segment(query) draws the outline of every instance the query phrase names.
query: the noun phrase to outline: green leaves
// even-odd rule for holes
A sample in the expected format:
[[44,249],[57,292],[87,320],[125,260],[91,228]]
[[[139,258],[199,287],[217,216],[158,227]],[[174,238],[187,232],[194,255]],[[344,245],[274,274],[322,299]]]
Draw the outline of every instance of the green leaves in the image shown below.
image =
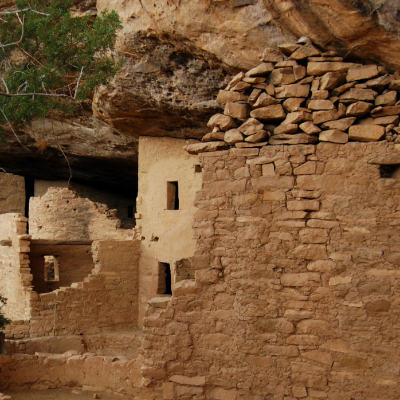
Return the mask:
[[[122,28],[119,16],[113,11],[104,11],[98,16],[72,17],[70,11],[73,2],[69,0],[50,1],[46,0],[17,0],[16,5],[19,11],[0,15],[0,107],[12,125],[16,127],[29,124],[35,119],[49,116],[52,112],[73,113],[79,103],[90,98],[97,87],[108,83],[121,67],[122,63],[115,60],[112,54],[115,44],[118,30]],[[7,123],[4,117],[0,112],[0,123]]]

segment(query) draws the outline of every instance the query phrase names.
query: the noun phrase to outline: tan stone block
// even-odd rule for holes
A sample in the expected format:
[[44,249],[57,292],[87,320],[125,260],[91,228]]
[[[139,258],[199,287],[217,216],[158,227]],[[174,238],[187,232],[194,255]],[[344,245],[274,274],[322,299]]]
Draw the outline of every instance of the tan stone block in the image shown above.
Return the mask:
[[293,254],[295,258],[306,259],[311,260],[326,259],[328,258],[326,252],[326,247],[325,245],[317,244],[303,244],[298,246],[293,250]]
[[260,130],[260,131],[253,135],[249,136],[245,138],[245,142],[252,143],[258,143],[268,139],[269,138],[269,134],[268,132],[264,130]]
[[258,89],[254,89],[251,93],[249,97],[248,98],[248,102],[252,105],[256,102],[259,96],[263,93],[262,90]]
[[320,206],[320,204],[318,200],[294,200],[292,201],[288,201],[287,204],[287,209],[290,211],[318,211]]
[[255,118],[268,121],[283,120],[286,116],[285,112],[280,104],[275,104],[277,105],[273,105],[256,109],[250,112],[250,117]]
[[311,100],[308,104],[308,109],[316,111],[317,110],[330,110],[335,109],[334,104],[329,100]]
[[258,156],[259,154],[259,149],[253,149],[237,148],[234,148],[230,149],[230,154],[237,157],[245,157]]
[[208,127],[213,128],[218,127],[222,130],[224,131],[229,129],[235,126],[235,122],[231,117],[221,114],[214,114],[216,115],[212,116],[207,124]]
[[332,129],[320,132],[319,136],[319,140],[322,142],[340,143],[341,144],[347,143],[349,139],[349,135],[348,134],[337,129]]
[[376,91],[375,93],[372,89],[352,88],[351,89],[345,92],[344,94],[340,95],[340,102],[347,104],[359,101],[369,101],[373,102],[375,101]]
[[362,80],[369,79],[377,77],[379,73],[377,65],[365,65],[363,66],[349,69],[346,78],[347,82]]
[[314,125],[311,121],[306,121],[299,125],[300,129],[301,129],[306,133],[311,135],[316,134],[317,134],[322,131],[321,130],[318,126]]
[[336,276],[329,279],[329,284],[330,286],[334,286],[342,284],[347,284],[351,282],[352,278],[351,276],[346,276],[344,277],[340,276]]
[[274,64],[270,63],[263,63],[251,69],[247,72],[246,71],[245,76],[251,77],[254,76],[261,76],[266,75],[270,72],[274,70],[275,68]]
[[361,117],[366,115],[370,112],[373,107],[372,103],[368,103],[361,101],[355,103],[348,106],[346,110],[346,116],[348,116]]
[[241,142],[244,140],[244,137],[241,132],[237,129],[231,129],[227,131],[226,131],[224,135],[224,141],[229,144],[232,145],[236,143]]
[[267,177],[255,178],[251,180],[251,185],[252,183],[253,188],[257,190],[262,188],[279,189],[289,189],[293,188],[294,184],[294,177],[290,176],[279,176],[277,177]]
[[230,102],[232,103],[227,103],[224,110],[224,114],[233,118],[244,119],[248,118],[249,111],[248,107],[246,104],[234,103]]
[[[277,356],[292,357],[296,357],[300,354],[299,353],[297,346],[279,346],[267,345],[269,346],[264,346],[263,350],[269,355]],[[293,324],[288,321],[286,322],[290,325],[291,329],[284,332],[282,333],[286,333],[289,334],[293,332]]]
[[391,91],[384,94],[377,96],[375,100],[375,106],[390,106],[395,105],[395,104],[397,100],[397,92],[395,91]]
[[273,363],[272,362],[271,357],[263,357],[250,355],[246,355],[244,359],[246,363],[248,363],[252,365],[256,365],[258,367],[264,368],[268,368],[268,369],[273,367]]
[[387,126],[393,124],[397,125],[399,121],[399,116],[397,115],[393,115],[395,116],[388,116],[377,118],[374,119],[374,124],[385,126]]
[[260,94],[256,101],[254,102],[252,106],[256,109],[257,108],[264,107],[272,105],[279,103],[278,102],[275,98],[264,92],[265,93]]
[[240,192],[244,191],[246,184],[246,178],[238,181],[222,181],[214,182],[207,184],[207,183],[203,185],[203,191],[204,195],[208,196],[212,196],[216,197],[226,193],[227,191],[236,192]]
[[287,113],[288,112],[292,112],[297,111],[297,110],[305,100],[304,98],[288,98],[283,102],[283,106]]
[[320,273],[312,273],[308,272],[306,273],[286,273],[282,274],[281,279],[281,284],[284,286],[320,286]]
[[229,90],[242,80],[242,78],[246,75],[242,72],[239,72],[229,83],[226,89],[224,90]]
[[310,121],[312,118],[312,114],[308,112],[304,111],[297,111],[287,114],[286,118],[283,122],[282,124],[296,124],[305,121]]
[[312,91],[311,101],[312,100],[324,100],[328,99],[330,94],[328,90],[314,90],[316,91]]
[[247,77],[247,76],[242,79],[243,82],[253,84],[257,84],[262,83],[266,81],[266,78],[264,77]]
[[340,131],[345,131],[356,121],[356,117],[350,117],[348,118],[340,119],[338,120],[325,122],[322,126],[323,129],[336,129]]
[[389,311],[391,307],[391,303],[387,300],[378,300],[374,301],[367,303],[366,307],[365,307],[367,312],[370,314],[372,313],[383,312],[387,312]]
[[212,392],[213,399],[220,400],[236,400],[237,398],[237,391],[235,388],[231,389],[225,389],[221,387],[217,387],[217,388],[212,389],[211,394]]
[[339,117],[338,111],[335,108],[334,110],[324,111],[317,111],[312,113],[312,116],[314,124],[320,124],[328,121],[337,120]]
[[[234,91],[243,92],[251,87],[251,84],[243,81],[240,81],[233,87],[229,90]],[[245,79],[244,77],[243,79]]]
[[[202,140],[203,142],[218,141],[223,141],[224,139],[225,133],[222,131],[214,131],[216,132],[211,132],[203,136]],[[216,129],[218,129],[217,127]]]
[[289,58],[289,59],[298,60],[302,60],[309,57],[316,56],[320,55],[320,54],[319,50],[315,48],[312,44],[307,44],[305,45],[300,47],[295,51],[293,52]]
[[305,387],[301,386],[294,386],[292,389],[292,393],[294,397],[298,398],[302,398],[307,396],[307,391]]
[[279,68],[275,69],[270,73],[269,78],[269,83],[274,85],[276,86],[280,86],[290,84],[295,82],[296,80],[292,67],[287,67],[285,68]]
[[400,105],[396,105],[398,106],[394,106],[378,107],[370,112],[372,114],[374,118],[381,117],[385,116],[396,115],[400,114]]
[[182,385],[197,386],[205,386],[206,381],[205,376],[197,376],[189,377],[181,375],[173,375],[168,379],[172,382],[177,383]]
[[172,289],[173,293],[174,296],[177,297],[196,294],[199,292],[199,288],[196,286],[196,282],[193,280],[183,280],[179,282],[178,282],[174,285]]
[[306,84],[305,85],[299,84],[293,84],[291,85],[286,85],[282,87],[276,88],[275,93],[276,91],[276,98],[280,98],[305,97],[303,98],[308,97],[310,90],[310,85]]
[[320,340],[318,336],[312,335],[304,335],[298,334],[300,335],[292,335],[287,338],[286,342],[287,344],[302,345],[310,345],[314,346],[319,344]]
[[307,320],[303,320],[299,322],[296,326],[296,334],[308,334],[320,336],[325,336],[332,331],[332,325],[326,321],[322,320],[311,319]]
[[286,200],[286,196],[285,192],[280,191],[276,191],[270,192],[272,191],[266,191],[265,193],[264,191],[263,200],[266,201],[282,201]]
[[366,141],[364,142],[373,141],[377,141],[384,137],[385,132],[385,128],[381,126],[377,125],[357,125],[349,127],[349,139],[359,141]]
[[221,104],[225,104],[231,102],[242,101],[246,101],[248,100],[248,96],[247,96],[242,93],[234,91],[230,91],[220,90],[217,97],[216,102]]
[[309,135],[301,133],[296,133],[298,134],[283,134],[275,135],[271,136],[269,140],[269,144],[274,145],[292,145],[305,144],[314,143],[318,141],[318,138],[312,135]]
[[347,71],[351,68],[354,68],[361,65],[359,64],[350,63],[344,62],[309,62],[307,66],[307,74],[312,76],[319,75],[323,75],[329,72]]
[[294,169],[293,172],[294,175],[307,175],[314,174],[316,170],[316,162],[314,161],[309,161],[305,163]]
[[262,175],[265,176],[275,176],[275,168],[273,163],[269,164],[266,164],[262,165]]
[[298,125],[289,123],[288,124],[282,123],[282,124],[275,128],[274,131],[274,135],[287,134],[292,134],[297,132]]
[[329,72],[323,75],[320,80],[319,90],[332,90],[346,82],[346,72],[342,71],[338,71],[336,72]]
[[328,241],[328,235],[326,231],[327,230],[321,229],[307,228],[300,231],[299,234],[300,241],[303,243],[327,243]]
[[290,320],[297,321],[299,321],[305,319],[311,318],[314,316],[314,312],[310,311],[289,310],[285,310],[284,315],[284,317]]
[[256,119],[254,118],[248,118],[242,125],[238,127],[238,130],[246,136],[255,134],[264,128],[264,124],[263,124]]
[[266,47],[263,52],[259,55],[260,59],[265,62],[271,62],[276,63],[281,61],[285,58],[282,52],[278,49],[271,47]]
[[302,354],[302,358],[306,359],[307,360],[317,362],[326,366],[331,367],[333,362],[333,360],[331,354],[327,352],[318,350],[313,350],[315,351],[311,351]]
[[163,400],[173,400],[175,397],[174,384],[169,382],[163,384]]
[[217,282],[219,279],[219,272],[218,270],[206,269],[202,269],[200,270],[196,270],[195,272],[195,276],[196,282],[200,283],[201,284],[211,284]]

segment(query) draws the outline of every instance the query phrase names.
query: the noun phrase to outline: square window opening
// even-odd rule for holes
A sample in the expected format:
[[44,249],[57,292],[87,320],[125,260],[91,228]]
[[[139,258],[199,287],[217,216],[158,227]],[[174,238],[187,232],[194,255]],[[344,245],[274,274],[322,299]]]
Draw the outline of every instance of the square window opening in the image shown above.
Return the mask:
[[176,181],[172,182],[167,182],[167,210],[179,210],[179,190],[178,183],[179,182]]
[[47,282],[57,282],[60,280],[59,273],[59,264],[58,259],[56,256],[50,255],[48,256],[44,256],[45,261],[44,264],[44,280]]
[[380,165],[380,174],[381,178],[400,178],[400,164],[395,164],[391,165]]
[[172,284],[171,271],[170,264],[161,262],[159,262],[158,265],[158,283],[157,294],[161,294],[172,295]]
[[201,173],[202,171],[202,167],[199,165],[195,165],[195,173]]

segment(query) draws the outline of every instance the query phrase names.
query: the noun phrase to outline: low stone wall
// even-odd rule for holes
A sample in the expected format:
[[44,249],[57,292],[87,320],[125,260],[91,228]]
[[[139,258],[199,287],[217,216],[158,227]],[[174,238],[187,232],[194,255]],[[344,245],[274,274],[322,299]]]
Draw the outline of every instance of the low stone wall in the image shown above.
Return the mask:
[[30,291],[31,320],[22,321],[18,320],[6,327],[6,339],[21,339],[25,337],[37,337],[53,335],[60,336],[98,333],[104,331],[134,329],[138,323],[138,262],[140,250],[140,241],[116,241],[95,241],[92,248],[95,267],[90,275],[82,282],[74,283],[69,287],[63,287],[50,293],[39,294]]
[[137,395],[141,379],[140,370],[140,362],[123,357],[101,357],[91,353],[79,354],[75,351],[70,351],[60,355],[38,353],[34,355],[26,355],[22,354],[11,356],[0,356],[0,389],[6,389],[14,387],[25,387],[35,389],[62,388],[80,388],[84,390],[100,392],[106,391],[123,395]]
[[73,191],[63,188],[49,188],[42,197],[31,197],[29,208],[29,232],[33,239],[64,240],[76,241],[83,240],[105,240],[109,239],[124,240],[129,239],[133,237],[133,230],[120,229],[121,225],[121,221],[116,217],[117,210],[109,210],[107,205],[93,202],[88,199],[80,197]]
[[198,210],[194,226],[198,244],[191,264],[195,271],[195,280],[184,280],[174,285],[171,301],[150,302],[144,320],[143,353],[144,357],[142,399],[204,399],[215,400],[308,399],[350,400],[399,399],[398,343],[400,336],[398,327],[400,274],[398,267],[400,256],[398,249],[400,217],[399,178],[387,176],[387,165],[394,171],[400,166],[400,146],[386,142],[282,146],[266,146],[259,149],[236,149],[200,155],[203,169],[203,186],[196,199]]
[[0,215],[0,295],[4,296],[7,300],[7,306],[2,310],[8,318],[17,319],[17,320],[30,318],[30,311],[29,304],[31,293],[32,276],[29,267],[29,262],[28,253],[30,251],[26,233],[26,224],[27,220],[23,215],[11,213]]

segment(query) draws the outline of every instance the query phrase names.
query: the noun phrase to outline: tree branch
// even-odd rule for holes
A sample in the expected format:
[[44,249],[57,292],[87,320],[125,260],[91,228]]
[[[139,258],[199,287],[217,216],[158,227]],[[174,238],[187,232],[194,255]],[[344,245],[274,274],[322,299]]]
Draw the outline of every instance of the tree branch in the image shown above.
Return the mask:
[[0,78],[4,86],[7,93],[8,94],[10,94],[9,89],[2,75],[0,75]]
[[23,144],[14,130],[6,115],[3,110],[3,109],[0,108],[0,111],[5,119],[7,123],[11,129],[16,138],[21,145],[23,147],[29,152],[31,151]]
[[42,93],[19,93],[13,94],[4,92],[0,92],[0,96],[7,97],[17,97],[36,96],[42,96],[57,97],[61,97],[73,100],[76,100],[72,96],[64,94],[60,94]]
[[27,8],[23,9],[15,10],[12,11],[0,12],[0,15],[14,14],[18,14],[18,13],[26,11],[30,11],[34,13],[40,14],[41,15],[50,16],[51,14],[46,13],[31,9],[32,8]]
[[84,67],[85,66],[82,66],[80,74],[78,78],[76,86],[74,95],[74,99],[76,99],[77,94],[79,86],[79,85],[82,75]]
[[7,44],[0,44],[0,48],[3,48],[8,46],[17,45],[22,42],[24,34],[24,26],[25,16],[23,16],[22,22],[21,20],[18,13],[17,14],[18,19],[21,24],[22,28],[21,35],[20,39],[16,42]]

